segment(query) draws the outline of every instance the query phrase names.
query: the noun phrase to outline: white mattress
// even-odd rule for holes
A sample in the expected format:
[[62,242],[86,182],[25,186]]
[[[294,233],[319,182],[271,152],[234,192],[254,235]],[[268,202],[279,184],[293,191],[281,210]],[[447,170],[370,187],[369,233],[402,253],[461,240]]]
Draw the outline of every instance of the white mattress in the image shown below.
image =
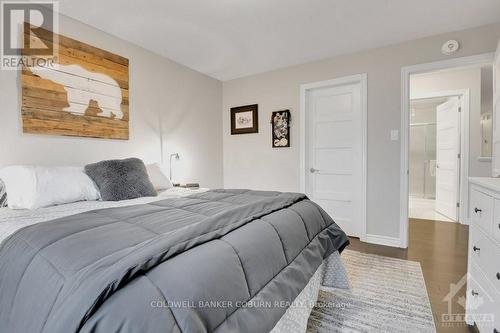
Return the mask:
[[196,193],[204,192],[209,189],[200,189],[172,188],[162,192],[156,197],[145,197],[136,199],[120,201],[84,201],[32,210],[15,210],[7,208],[0,208],[0,243],[11,234],[24,227],[34,224],[49,221],[58,218],[98,209],[135,205],[148,203],[168,198],[172,198],[186,196]]

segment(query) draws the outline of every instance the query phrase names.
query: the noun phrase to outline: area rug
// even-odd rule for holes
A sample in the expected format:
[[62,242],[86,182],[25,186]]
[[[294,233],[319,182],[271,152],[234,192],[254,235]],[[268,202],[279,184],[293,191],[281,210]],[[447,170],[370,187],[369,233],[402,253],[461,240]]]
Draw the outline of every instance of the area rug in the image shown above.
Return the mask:
[[345,265],[350,285],[349,289],[330,288],[322,287],[317,303],[312,312],[308,324],[308,333],[319,332],[403,332],[408,333],[419,332],[436,332],[434,321],[420,265],[416,262],[345,250],[342,254],[342,259]]

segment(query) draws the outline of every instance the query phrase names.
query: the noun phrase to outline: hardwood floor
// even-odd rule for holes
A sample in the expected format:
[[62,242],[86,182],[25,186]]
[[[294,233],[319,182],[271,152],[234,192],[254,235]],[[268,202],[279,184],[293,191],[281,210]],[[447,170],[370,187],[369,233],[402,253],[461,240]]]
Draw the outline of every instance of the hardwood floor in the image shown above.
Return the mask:
[[[435,221],[430,220],[410,219],[409,228],[409,244],[408,249],[401,249],[364,243],[355,238],[351,238],[351,244],[348,248],[357,251],[420,262],[422,269],[438,333],[451,332],[458,333],[471,331],[463,321],[450,323],[443,320],[443,315],[448,314],[448,303],[444,299],[450,291],[450,284],[457,284],[463,278],[467,271],[468,226],[456,223]],[[463,314],[465,309],[457,302],[461,297],[465,297],[466,289],[465,283],[458,293],[452,299],[452,314]]]

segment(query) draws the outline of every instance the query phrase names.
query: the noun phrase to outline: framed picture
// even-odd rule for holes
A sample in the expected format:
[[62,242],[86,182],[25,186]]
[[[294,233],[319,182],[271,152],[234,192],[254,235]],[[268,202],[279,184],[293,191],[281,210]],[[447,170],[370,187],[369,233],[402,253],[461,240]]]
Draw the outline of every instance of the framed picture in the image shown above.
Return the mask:
[[290,147],[290,127],[291,115],[289,110],[284,110],[282,111],[278,111],[272,112],[271,122],[272,126],[272,147],[275,148]]
[[254,133],[258,133],[258,104],[253,104],[255,105],[250,105],[231,108],[231,135],[240,134]]

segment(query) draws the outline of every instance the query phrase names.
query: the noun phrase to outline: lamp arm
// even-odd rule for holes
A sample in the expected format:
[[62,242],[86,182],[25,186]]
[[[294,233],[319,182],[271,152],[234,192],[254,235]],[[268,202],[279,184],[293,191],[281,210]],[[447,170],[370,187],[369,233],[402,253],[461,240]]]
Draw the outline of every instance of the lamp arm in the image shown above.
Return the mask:
[[172,157],[176,157],[174,158],[179,159],[179,154],[177,153],[172,153],[174,154],[170,154],[169,161],[169,178],[172,183]]

